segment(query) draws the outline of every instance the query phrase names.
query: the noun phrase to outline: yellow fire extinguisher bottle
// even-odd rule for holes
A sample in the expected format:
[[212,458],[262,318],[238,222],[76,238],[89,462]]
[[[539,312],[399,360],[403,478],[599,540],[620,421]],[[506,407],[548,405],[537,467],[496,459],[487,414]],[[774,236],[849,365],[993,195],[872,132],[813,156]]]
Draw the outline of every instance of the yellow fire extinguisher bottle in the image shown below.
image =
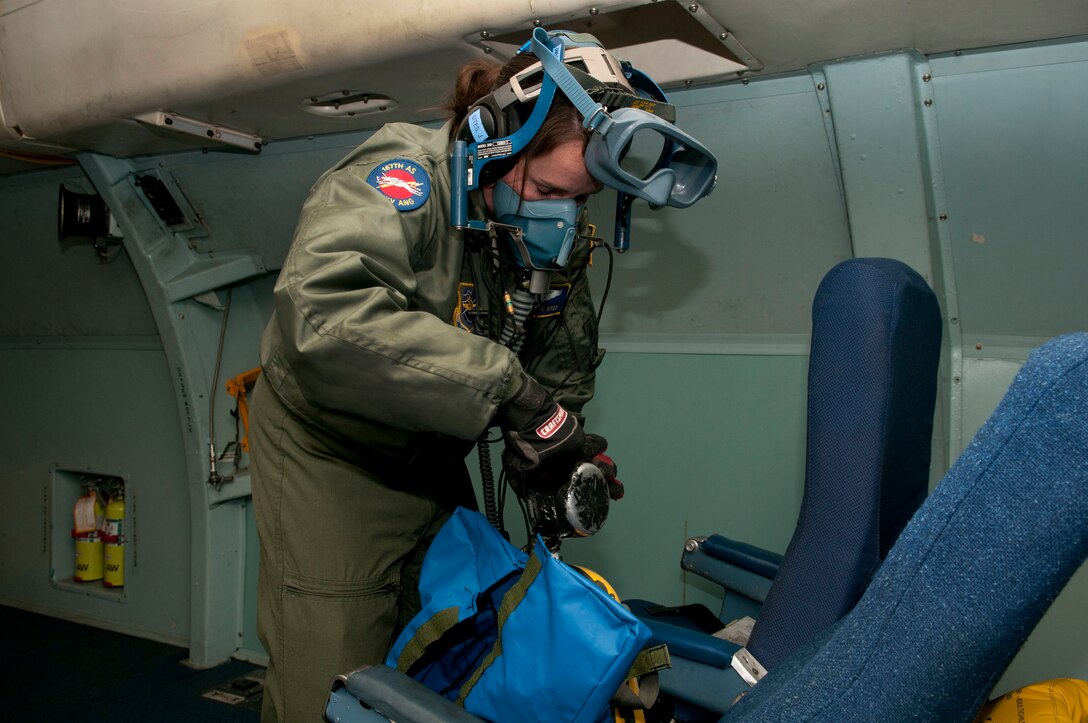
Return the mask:
[[97,494],[97,487],[88,481],[84,486],[83,495],[77,500],[74,511],[74,526],[71,534],[75,541],[75,572],[72,579],[77,582],[88,582],[104,579],[104,554],[103,541],[99,534],[98,526],[103,517],[103,508]]
[[124,586],[124,518],[125,508],[123,494],[119,489],[115,489],[111,499],[105,510],[105,519],[103,528],[104,548],[104,574],[103,585],[110,588]]
[[89,582],[103,579],[104,573],[104,548],[103,543],[97,532],[94,531],[75,536],[75,574],[73,578],[76,582]]

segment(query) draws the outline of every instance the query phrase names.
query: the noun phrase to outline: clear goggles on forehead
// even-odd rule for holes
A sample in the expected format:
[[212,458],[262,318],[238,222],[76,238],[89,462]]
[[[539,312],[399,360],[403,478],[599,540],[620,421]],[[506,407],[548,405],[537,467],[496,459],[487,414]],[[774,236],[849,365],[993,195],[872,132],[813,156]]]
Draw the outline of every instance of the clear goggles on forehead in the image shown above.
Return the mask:
[[[591,175],[606,186],[645,200],[653,206],[689,207],[712,190],[716,181],[716,160],[712,153],[696,140],[673,124],[639,110],[621,107],[611,114],[611,124],[607,131],[592,136],[585,153],[586,166]],[[651,163],[645,160],[655,152],[657,160]]]

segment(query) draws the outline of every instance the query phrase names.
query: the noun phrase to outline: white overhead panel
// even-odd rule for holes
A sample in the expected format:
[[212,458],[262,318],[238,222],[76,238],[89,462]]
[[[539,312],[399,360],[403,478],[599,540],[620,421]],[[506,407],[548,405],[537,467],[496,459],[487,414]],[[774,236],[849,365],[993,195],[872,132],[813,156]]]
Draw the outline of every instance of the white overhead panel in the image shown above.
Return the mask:
[[578,13],[553,17],[534,18],[532,22],[516,26],[505,26],[500,29],[484,28],[466,37],[466,41],[501,60],[511,57],[528,38],[533,26],[542,25],[548,29],[563,29],[592,34],[619,59],[628,61],[664,88],[726,80],[762,68],[761,64],[732,33],[698,3],[660,0],[610,9],[599,7],[587,8]]
[[910,0],[712,0],[681,2],[674,0],[337,0],[77,0],[0,0],[0,174],[37,167],[75,149],[122,157],[204,148],[257,151],[255,143],[374,128],[391,121],[421,122],[441,119],[441,107],[463,62],[484,57],[508,58],[537,25],[593,33],[621,59],[626,59],[667,89],[794,71],[829,60],[911,47],[926,54],[1088,34],[1088,0]]

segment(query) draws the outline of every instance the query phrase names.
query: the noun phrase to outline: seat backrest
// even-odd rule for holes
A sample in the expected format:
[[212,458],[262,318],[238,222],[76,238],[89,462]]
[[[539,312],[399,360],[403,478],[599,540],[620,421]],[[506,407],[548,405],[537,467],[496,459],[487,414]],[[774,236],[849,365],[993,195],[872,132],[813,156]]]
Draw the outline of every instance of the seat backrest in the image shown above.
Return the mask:
[[747,645],[749,651],[768,671],[786,655],[847,613],[860,597],[882,559],[927,494],[942,324],[937,298],[921,276],[902,262],[880,258],[855,258],[840,263],[827,273],[815,294],[808,380],[807,451],[804,494],[797,526]]

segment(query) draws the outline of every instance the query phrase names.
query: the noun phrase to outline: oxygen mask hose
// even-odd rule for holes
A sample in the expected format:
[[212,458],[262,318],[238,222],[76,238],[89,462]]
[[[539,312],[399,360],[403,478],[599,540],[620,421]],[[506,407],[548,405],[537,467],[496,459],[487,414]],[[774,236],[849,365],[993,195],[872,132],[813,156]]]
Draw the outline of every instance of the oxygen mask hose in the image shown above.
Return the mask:
[[504,320],[503,329],[498,342],[507,347],[516,354],[519,353],[524,339],[524,326],[535,302],[532,293],[520,287],[512,293],[504,293],[504,301],[507,310],[507,314]]
[[[503,328],[499,338],[499,343],[508,348],[517,355],[524,341],[524,325],[534,305],[533,295],[523,288],[518,288],[512,294],[508,292],[504,293],[503,298],[507,313],[503,321]],[[499,508],[497,491],[491,459],[490,443],[485,432],[484,436],[476,443],[481,475],[481,487],[484,504],[484,513],[490,524],[498,530],[503,531],[502,513]]]

